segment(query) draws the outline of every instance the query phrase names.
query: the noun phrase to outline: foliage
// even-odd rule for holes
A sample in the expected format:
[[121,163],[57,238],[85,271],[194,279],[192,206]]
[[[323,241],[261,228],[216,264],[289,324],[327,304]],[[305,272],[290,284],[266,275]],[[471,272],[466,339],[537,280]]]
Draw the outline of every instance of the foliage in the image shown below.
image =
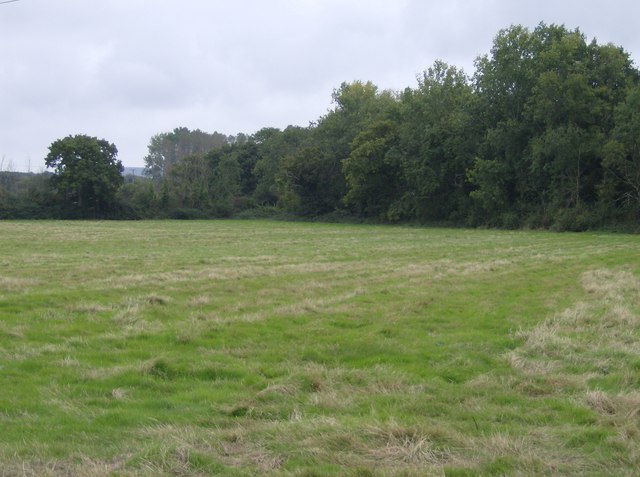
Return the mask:
[[614,125],[610,141],[606,146],[604,157],[604,166],[606,170],[607,176],[612,185],[608,187],[603,187],[602,192],[622,206],[630,209],[636,214],[640,213],[640,86],[629,90],[628,97],[616,107]]
[[170,132],[157,134],[152,137],[148,146],[148,154],[144,157],[146,173],[159,183],[171,166],[188,156],[208,153],[211,150],[221,148],[236,139],[216,132],[210,134],[197,129],[192,131],[185,127],[179,127]]
[[384,219],[388,217],[391,205],[398,199],[401,173],[397,147],[398,139],[398,133],[396,125],[388,119],[371,124],[353,139],[351,155],[343,161],[342,167],[349,187],[344,201],[355,208],[360,214]]
[[123,181],[123,166],[117,158],[117,150],[116,146],[103,139],[81,135],[76,135],[57,140],[50,145],[48,154],[45,160],[46,167],[54,169],[54,174],[51,180],[58,193],[60,199],[71,215],[76,215],[80,217],[106,217],[114,210],[116,203],[116,194]]
[[308,139],[311,129],[292,126],[281,131],[275,128],[264,128],[253,135],[252,140],[256,143],[259,153],[253,171],[256,181],[256,185],[253,196],[254,200],[261,206],[266,205],[276,205],[280,200],[278,177],[282,169],[283,159],[296,153]]
[[134,218],[152,218],[157,216],[160,211],[160,203],[153,182],[150,178],[143,177],[127,176],[124,183],[118,191],[117,198],[119,204],[125,209],[127,209]]
[[53,218],[58,216],[55,193],[50,183],[50,173],[34,174],[35,173],[0,172],[0,219],[32,219]]
[[406,187],[402,200],[404,210],[410,212],[409,218],[421,221],[453,219],[457,221],[468,207],[469,188],[465,181],[466,171],[471,167],[481,133],[474,117],[474,102],[471,86],[464,72],[441,61],[437,61],[433,66],[423,73],[417,90],[406,90],[402,97],[401,154],[402,173]]
[[304,216],[310,216],[319,215],[333,211],[337,208],[344,192],[345,186],[341,171],[339,169],[339,162],[326,150],[317,145],[310,145],[302,148],[294,154],[282,158],[282,167],[278,178],[280,197],[280,201],[287,209]]
[[387,91],[379,92],[377,87],[370,82],[356,81],[352,83],[343,83],[333,94],[334,108],[318,121],[307,142],[283,161],[278,180],[282,196],[281,203],[287,208],[303,215],[321,215],[341,208],[348,189],[347,183],[343,170],[343,164],[350,154],[353,141],[359,133],[377,121],[385,118],[395,101],[394,95]]
[[[638,151],[640,92],[640,74],[622,47],[590,41],[580,30],[542,23],[532,30],[518,25],[499,31],[489,53],[478,58],[473,76],[440,60],[418,76],[417,86],[398,92],[380,90],[372,82],[356,81],[341,84],[332,94],[333,108],[307,127],[263,128],[251,135],[226,136],[182,127],[151,137],[145,170],[154,183],[126,183],[118,193],[118,205],[87,204],[84,191],[61,180],[55,187],[67,188],[55,207],[42,206],[43,217],[103,215],[105,206],[113,217],[210,217],[251,216],[252,208],[276,208],[286,216],[412,222],[516,228],[520,227],[571,230],[605,227],[633,227],[640,218],[640,157]],[[32,216],[30,210],[47,203],[46,192],[34,190],[34,197],[19,205],[10,191],[0,187],[0,206],[5,216]]]
[[624,98],[626,89],[638,84],[638,72],[632,68],[630,56],[621,49],[608,45],[600,46],[595,41],[588,43],[580,30],[570,31],[561,26],[540,24],[533,32],[518,26],[499,32],[490,56],[480,57],[475,80],[476,96],[480,102],[486,129],[485,138],[478,146],[478,158],[468,174],[471,184],[477,189],[471,193],[489,221],[496,220],[502,213],[511,212],[523,218],[531,214],[554,215],[568,209],[584,209],[593,207],[600,198],[599,191],[616,186],[614,181],[606,181],[603,163],[603,147],[613,128],[613,111]]

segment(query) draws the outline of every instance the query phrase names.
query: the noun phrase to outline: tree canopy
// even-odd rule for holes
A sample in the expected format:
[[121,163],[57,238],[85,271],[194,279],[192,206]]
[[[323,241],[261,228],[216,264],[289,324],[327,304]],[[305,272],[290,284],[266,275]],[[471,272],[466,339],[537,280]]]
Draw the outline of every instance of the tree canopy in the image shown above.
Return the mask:
[[[497,33],[490,52],[477,58],[475,71],[471,76],[439,59],[418,76],[417,85],[400,91],[381,90],[369,81],[344,82],[332,92],[333,107],[307,127],[263,128],[251,135],[228,136],[180,127],[151,137],[145,162],[149,179],[128,180],[115,197],[115,191],[121,184],[115,146],[81,135],[54,142],[46,164],[56,170],[51,182],[63,197],[84,215],[101,214],[117,200],[134,216],[205,217],[230,216],[252,210],[268,210],[309,217],[338,214],[356,219],[505,227],[548,227],[574,230],[640,222],[640,73],[622,47],[590,41],[580,30],[542,23],[532,30],[516,24]],[[14,192],[0,181],[0,214],[11,207]]]
[[185,157],[195,154],[204,154],[213,149],[217,149],[222,147],[235,139],[216,132],[210,134],[197,129],[192,131],[185,127],[179,127],[170,132],[157,134],[152,137],[148,146],[148,155],[144,158],[147,174],[159,181],[165,174],[170,167],[178,162]]
[[103,139],[81,135],[75,135],[54,141],[49,148],[49,152],[45,159],[45,163],[48,168],[54,169],[52,180],[61,200],[81,217],[101,217],[109,214],[114,207],[116,194],[123,181],[121,161],[117,160],[117,149],[115,145]]

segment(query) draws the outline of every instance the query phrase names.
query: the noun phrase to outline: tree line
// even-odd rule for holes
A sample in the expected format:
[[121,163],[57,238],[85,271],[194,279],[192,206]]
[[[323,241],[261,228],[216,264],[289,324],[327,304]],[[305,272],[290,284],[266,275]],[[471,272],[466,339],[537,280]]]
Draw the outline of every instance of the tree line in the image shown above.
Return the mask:
[[637,224],[640,217],[640,73],[622,47],[587,40],[581,30],[570,30],[563,26],[540,24],[533,30],[516,25],[497,33],[490,53],[477,58],[473,76],[440,60],[418,77],[418,86],[400,91],[380,90],[370,82],[343,83],[332,95],[332,109],[307,127],[264,128],[251,135],[228,136],[183,128],[151,137],[145,162],[148,178],[113,179],[116,188],[93,185],[87,189],[107,195],[98,202],[83,198],[80,186],[68,187],[69,164],[56,169],[56,149],[53,144],[46,162],[55,169],[49,180],[34,177],[11,189],[0,176],[0,213],[7,215],[9,198],[29,213],[42,209],[32,204],[58,205],[57,213],[85,216],[202,218],[281,214],[304,217],[344,217],[348,219],[476,226],[549,228],[573,230]]

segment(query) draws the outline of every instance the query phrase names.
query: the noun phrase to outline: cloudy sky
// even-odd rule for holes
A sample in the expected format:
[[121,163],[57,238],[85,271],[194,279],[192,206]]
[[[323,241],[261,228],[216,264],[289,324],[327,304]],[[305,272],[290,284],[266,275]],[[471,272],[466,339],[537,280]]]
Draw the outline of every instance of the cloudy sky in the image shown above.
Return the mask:
[[125,166],[142,166],[151,135],[181,126],[226,134],[251,133],[266,126],[283,128],[290,124],[306,126],[331,108],[331,92],[344,81],[370,80],[379,87],[397,90],[416,85],[416,76],[439,58],[472,74],[474,58],[489,52],[496,32],[516,23],[533,28],[540,22],[565,24],[569,28],[579,27],[588,38],[625,47],[637,65],[640,58],[640,36],[637,25],[640,14],[639,0],[536,0],[152,0],[21,0],[0,5],[0,169],[41,171],[50,142],[71,134],[87,134],[115,142]]

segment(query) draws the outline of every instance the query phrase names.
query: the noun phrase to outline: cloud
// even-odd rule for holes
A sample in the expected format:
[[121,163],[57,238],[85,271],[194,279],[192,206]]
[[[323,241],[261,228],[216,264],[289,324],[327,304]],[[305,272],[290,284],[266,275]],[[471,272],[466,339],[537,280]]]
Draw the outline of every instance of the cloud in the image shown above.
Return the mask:
[[446,2],[426,0],[235,0],[104,0],[98,3],[78,0],[25,0],[0,7],[0,60],[4,65],[0,84],[0,153],[18,169],[37,169],[51,142],[69,134],[83,133],[105,138],[117,144],[121,158],[127,165],[141,165],[151,135],[181,126],[225,133],[252,132],[264,126],[308,125],[329,109],[332,91],[344,81],[371,80],[381,88],[400,89],[417,84],[415,77],[439,58],[472,73],[475,57],[488,52],[497,31],[517,22],[533,28],[541,21],[579,27],[590,37],[597,36],[599,41],[619,44],[636,54],[639,47],[635,23],[640,8],[635,1],[612,0],[606,5],[574,0],[526,2],[502,0],[450,0]]

